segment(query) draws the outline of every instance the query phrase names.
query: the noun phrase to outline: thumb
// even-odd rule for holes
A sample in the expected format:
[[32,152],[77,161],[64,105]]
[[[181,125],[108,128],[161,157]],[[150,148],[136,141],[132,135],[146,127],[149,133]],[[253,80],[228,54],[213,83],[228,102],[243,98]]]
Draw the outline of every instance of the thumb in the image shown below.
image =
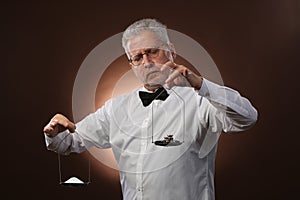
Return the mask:
[[74,123],[69,121],[68,126],[69,127],[67,127],[70,132],[73,133],[75,132],[76,126]]

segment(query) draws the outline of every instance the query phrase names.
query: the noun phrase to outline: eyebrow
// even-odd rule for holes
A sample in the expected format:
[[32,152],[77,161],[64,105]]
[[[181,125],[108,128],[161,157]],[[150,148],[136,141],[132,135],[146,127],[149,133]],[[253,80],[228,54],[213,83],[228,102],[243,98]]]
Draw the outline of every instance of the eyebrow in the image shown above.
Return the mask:
[[[160,46],[156,46],[154,47],[144,48],[142,52],[134,53],[136,54],[131,54],[131,58],[133,56],[136,56],[145,52],[146,51],[148,51],[152,49],[160,49]],[[140,49],[139,50],[140,52]],[[130,52],[129,51],[129,53],[130,53]]]

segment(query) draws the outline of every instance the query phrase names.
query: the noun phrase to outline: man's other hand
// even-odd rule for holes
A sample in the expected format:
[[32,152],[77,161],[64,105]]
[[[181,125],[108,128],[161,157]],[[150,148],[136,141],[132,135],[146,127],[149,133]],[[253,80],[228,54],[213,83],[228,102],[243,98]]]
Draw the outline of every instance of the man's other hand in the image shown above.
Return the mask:
[[60,114],[56,114],[44,128],[43,130],[45,134],[49,137],[54,137],[61,132],[62,132],[68,129],[71,133],[75,132],[76,127],[74,123],[69,120],[69,119],[64,116]]

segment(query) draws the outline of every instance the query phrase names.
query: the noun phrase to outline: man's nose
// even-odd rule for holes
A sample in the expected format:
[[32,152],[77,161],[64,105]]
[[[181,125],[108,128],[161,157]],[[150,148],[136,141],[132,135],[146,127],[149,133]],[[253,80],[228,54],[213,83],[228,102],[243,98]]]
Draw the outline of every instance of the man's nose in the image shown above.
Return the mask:
[[151,59],[150,60],[147,54],[143,54],[143,63],[144,67],[148,68],[153,66],[153,63]]

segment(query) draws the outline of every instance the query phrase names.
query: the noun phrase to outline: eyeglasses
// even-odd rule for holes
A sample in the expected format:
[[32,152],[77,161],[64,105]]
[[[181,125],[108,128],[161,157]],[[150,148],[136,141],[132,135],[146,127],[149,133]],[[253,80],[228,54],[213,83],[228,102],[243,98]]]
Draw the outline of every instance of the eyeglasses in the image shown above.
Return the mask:
[[150,59],[157,58],[160,52],[160,49],[158,48],[149,48],[144,51],[144,53],[140,53],[136,55],[135,55],[129,59],[129,62],[135,66],[138,66],[142,64],[143,62],[143,55],[148,55],[146,56]]

